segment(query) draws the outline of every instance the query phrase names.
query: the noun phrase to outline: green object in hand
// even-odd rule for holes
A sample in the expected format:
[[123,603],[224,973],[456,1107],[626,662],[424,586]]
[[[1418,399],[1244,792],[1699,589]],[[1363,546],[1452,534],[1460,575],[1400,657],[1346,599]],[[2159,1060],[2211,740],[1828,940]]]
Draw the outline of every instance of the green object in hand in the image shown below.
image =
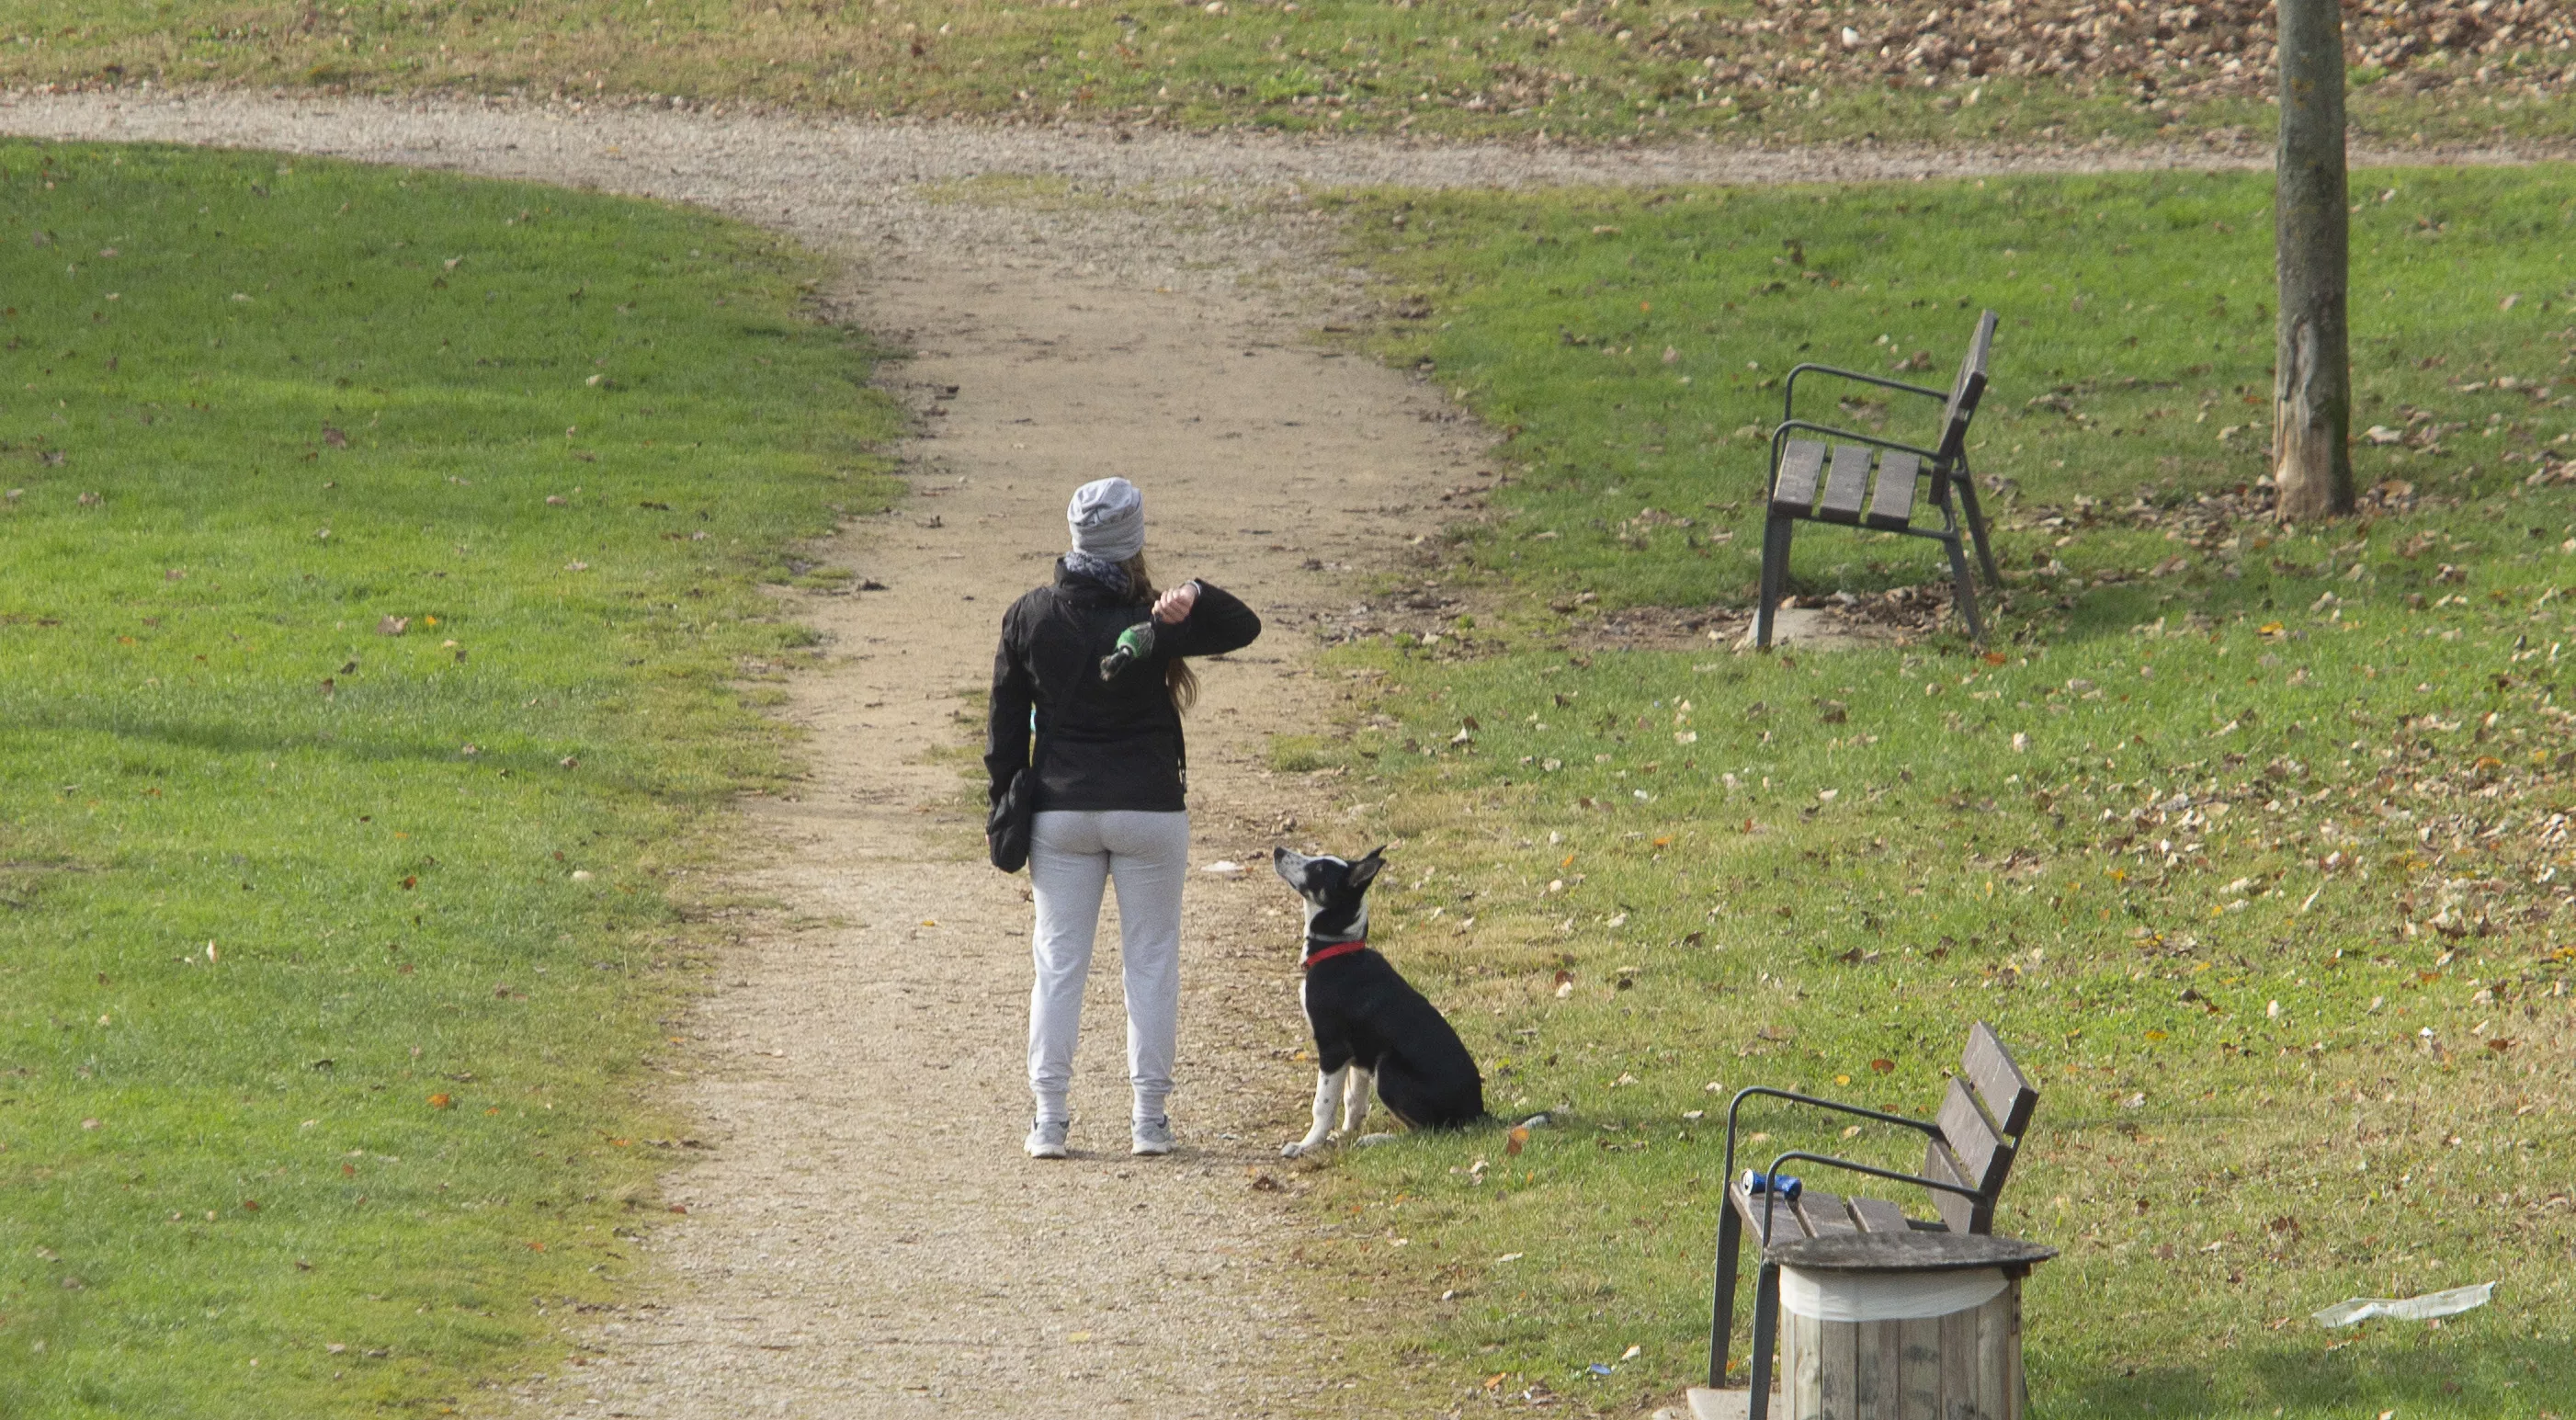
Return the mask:
[[1133,663],[1152,656],[1156,641],[1155,623],[1150,618],[1126,629],[1119,637],[1113,651],[1100,661],[1100,675],[1104,681],[1113,679]]

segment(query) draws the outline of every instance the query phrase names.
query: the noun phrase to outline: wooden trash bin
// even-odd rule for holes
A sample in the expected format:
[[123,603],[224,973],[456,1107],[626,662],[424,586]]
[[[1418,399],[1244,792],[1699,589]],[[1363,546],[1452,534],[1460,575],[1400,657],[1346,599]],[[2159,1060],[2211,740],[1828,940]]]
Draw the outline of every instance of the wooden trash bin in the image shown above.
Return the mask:
[[1895,1234],[1841,1234],[1787,1241],[1765,1250],[1764,1261],[1780,1268],[1781,1385],[1768,1409],[1776,1420],[2021,1420],[2027,1409],[2020,1322],[2021,1281],[2035,1265],[2056,1255],[2054,1250],[2007,1237],[1926,1230]]

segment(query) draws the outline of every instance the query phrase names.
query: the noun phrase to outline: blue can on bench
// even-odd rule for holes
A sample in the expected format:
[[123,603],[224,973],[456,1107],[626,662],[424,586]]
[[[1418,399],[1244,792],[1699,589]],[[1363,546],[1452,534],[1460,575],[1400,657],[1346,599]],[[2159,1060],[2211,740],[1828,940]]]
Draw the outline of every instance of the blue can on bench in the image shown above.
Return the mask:
[[1741,1185],[1747,1197],[1758,1197],[1769,1192],[1776,1192],[1782,1201],[1793,1202],[1799,1197],[1803,1189],[1802,1181],[1798,1177],[1787,1175],[1770,1175],[1754,1170],[1746,1170],[1742,1176]]

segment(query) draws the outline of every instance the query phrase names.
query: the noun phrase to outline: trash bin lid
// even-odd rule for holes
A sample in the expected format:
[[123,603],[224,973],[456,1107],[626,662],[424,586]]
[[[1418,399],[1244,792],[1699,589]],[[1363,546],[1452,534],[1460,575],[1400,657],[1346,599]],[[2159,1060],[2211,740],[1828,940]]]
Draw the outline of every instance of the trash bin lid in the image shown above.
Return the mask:
[[1850,1233],[1781,1241],[1763,1249],[1764,1262],[1811,1271],[1922,1272],[2001,1268],[2016,1276],[2057,1255],[2057,1250],[2010,1237],[1924,1229],[1901,1233]]

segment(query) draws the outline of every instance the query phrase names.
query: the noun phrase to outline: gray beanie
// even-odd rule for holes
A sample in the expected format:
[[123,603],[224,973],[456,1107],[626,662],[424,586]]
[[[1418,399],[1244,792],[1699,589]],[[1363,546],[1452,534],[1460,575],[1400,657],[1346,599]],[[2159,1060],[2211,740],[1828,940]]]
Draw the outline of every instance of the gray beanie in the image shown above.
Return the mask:
[[1073,549],[1113,562],[1123,562],[1140,554],[1145,544],[1142,493],[1125,478],[1113,477],[1089,482],[1076,490],[1066,510]]

